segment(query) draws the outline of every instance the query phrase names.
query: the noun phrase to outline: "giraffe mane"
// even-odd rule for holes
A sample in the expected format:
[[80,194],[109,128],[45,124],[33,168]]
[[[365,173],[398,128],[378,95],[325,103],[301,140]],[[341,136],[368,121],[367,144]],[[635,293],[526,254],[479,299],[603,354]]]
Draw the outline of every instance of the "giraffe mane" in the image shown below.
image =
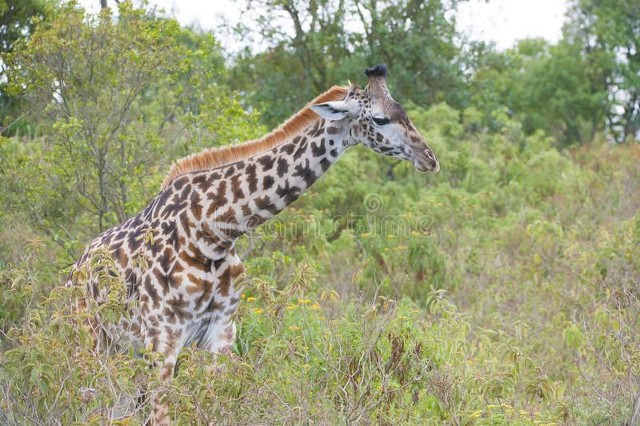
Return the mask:
[[288,119],[273,131],[258,139],[238,144],[216,148],[212,148],[181,158],[174,163],[169,172],[165,177],[161,186],[161,190],[166,189],[175,178],[187,173],[215,169],[245,159],[278,146],[283,143],[292,135],[300,132],[319,120],[319,116],[309,108],[314,104],[345,99],[344,98],[350,88],[339,86],[334,86],[315,98],[302,109]]

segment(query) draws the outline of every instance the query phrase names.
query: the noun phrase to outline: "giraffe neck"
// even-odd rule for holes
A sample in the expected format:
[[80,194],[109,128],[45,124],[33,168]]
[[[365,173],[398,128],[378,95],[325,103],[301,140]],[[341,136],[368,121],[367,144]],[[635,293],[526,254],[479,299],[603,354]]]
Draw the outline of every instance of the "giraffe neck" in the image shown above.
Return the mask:
[[197,200],[201,205],[200,210],[195,219],[207,243],[220,246],[231,245],[241,235],[251,230],[277,214],[294,201],[303,193],[336,162],[343,152],[350,146],[347,127],[334,126],[321,119],[297,135],[293,135],[285,142],[272,149],[249,158],[214,170],[196,173],[191,180],[195,190],[204,188],[204,194]]

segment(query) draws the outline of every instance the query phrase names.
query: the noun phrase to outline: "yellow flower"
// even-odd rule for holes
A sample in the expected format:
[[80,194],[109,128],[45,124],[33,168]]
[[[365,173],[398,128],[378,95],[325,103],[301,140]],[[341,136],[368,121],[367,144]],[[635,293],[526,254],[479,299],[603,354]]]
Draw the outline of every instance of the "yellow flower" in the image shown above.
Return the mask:
[[246,300],[248,301],[246,302],[252,302],[256,300],[256,298],[252,296],[250,298],[249,296]]
[[484,411],[483,410],[479,410],[474,412],[469,416],[473,418],[478,418],[482,416],[484,413]]
[[255,314],[259,314],[258,315],[263,313],[263,309],[261,308],[254,308],[253,311]]
[[321,308],[319,304],[317,303],[313,303],[315,304],[311,305],[310,309],[313,310],[321,310]]

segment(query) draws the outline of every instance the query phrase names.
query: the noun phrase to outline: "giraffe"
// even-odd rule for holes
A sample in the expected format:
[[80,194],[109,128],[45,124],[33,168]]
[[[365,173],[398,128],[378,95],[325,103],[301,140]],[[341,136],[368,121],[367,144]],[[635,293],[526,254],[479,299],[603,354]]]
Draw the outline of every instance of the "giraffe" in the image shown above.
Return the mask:
[[[212,148],[184,158],[175,163],[163,181],[160,192],[139,214],[99,235],[87,248],[70,272],[68,285],[86,285],[87,295],[81,304],[106,302],[110,290],[87,265],[93,255],[101,250],[109,254],[118,273],[125,281],[127,316],[114,325],[103,324],[98,317],[92,323],[94,330],[116,348],[147,347],[164,355],[158,370],[162,380],[171,381],[179,351],[186,346],[194,344],[213,353],[228,353],[235,339],[236,327],[233,318],[238,303],[244,267],[234,248],[237,238],[276,215],[293,202],[334,164],[349,147],[361,144],[380,154],[412,162],[419,172],[439,172],[439,163],[436,156],[416,129],[401,106],[391,96],[386,83],[387,67],[382,64],[365,70],[368,80],[367,88],[335,86],[319,96],[279,127],[261,139],[223,148]],[[152,401],[151,424],[169,424],[168,407],[159,401]]]

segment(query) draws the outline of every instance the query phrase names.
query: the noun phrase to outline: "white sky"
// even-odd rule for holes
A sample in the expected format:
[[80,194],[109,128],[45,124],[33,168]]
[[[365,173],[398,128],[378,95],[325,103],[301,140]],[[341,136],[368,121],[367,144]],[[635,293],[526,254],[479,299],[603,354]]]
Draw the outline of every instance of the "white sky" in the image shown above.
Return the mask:
[[[496,42],[498,48],[503,49],[513,46],[517,40],[530,37],[541,37],[551,42],[555,42],[561,37],[561,27],[566,9],[566,0],[488,0],[471,0],[460,5],[457,17],[459,28],[477,39]],[[240,16],[239,5],[230,0],[150,0],[150,4],[157,5],[186,25],[196,22],[203,29],[211,29],[221,17],[226,20],[235,21]],[[99,0],[79,0],[88,11],[97,11],[99,7]],[[115,5],[115,0],[108,0],[110,5]]]
[[478,39],[496,42],[498,47],[502,49],[512,47],[516,41],[524,38],[541,37],[553,43],[557,42],[561,37],[561,30],[567,5],[565,0],[492,0],[488,3],[484,0],[471,0],[467,3],[463,3],[459,6],[458,19],[459,28],[468,32]]

